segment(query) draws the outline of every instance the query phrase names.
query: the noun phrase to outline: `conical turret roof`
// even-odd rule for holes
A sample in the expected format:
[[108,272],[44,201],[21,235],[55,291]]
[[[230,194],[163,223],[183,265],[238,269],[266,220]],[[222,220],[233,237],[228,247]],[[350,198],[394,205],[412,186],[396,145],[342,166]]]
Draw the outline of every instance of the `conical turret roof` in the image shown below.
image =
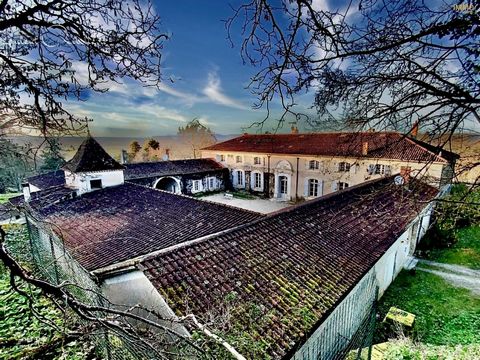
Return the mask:
[[62,169],[74,172],[83,172],[117,170],[123,170],[124,166],[119,163],[111,157],[93,137],[88,136],[81,144],[73,158],[64,165]]

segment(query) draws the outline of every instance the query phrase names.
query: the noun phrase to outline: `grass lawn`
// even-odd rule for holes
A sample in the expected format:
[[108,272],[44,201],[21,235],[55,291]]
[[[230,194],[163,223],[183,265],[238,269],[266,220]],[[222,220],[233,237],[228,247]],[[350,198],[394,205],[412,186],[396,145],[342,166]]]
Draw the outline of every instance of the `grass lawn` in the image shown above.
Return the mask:
[[423,257],[429,260],[445,263],[461,265],[469,267],[473,269],[480,269],[480,226],[471,226],[457,230],[458,242],[454,244],[451,248],[438,248],[430,249]]
[[[406,271],[401,273],[385,293],[379,303],[379,311],[382,319],[390,307],[394,306],[416,315],[416,321],[414,339],[426,344],[439,345],[457,345],[480,344],[480,297],[474,295],[467,289],[454,287],[437,275],[416,270],[416,275]],[[480,270],[480,225],[463,228],[458,230],[458,242],[449,248],[436,248],[423,252],[422,256],[433,261],[444,263],[460,265]],[[377,338],[381,339],[381,332]]]
[[5,194],[0,194],[0,204],[7,202],[8,200],[9,199],[15,196],[20,195],[20,193],[7,193]]
[[480,343],[480,298],[473,296],[469,290],[453,287],[437,275],[419,271],[415,275],[403,270],[379,302],[379,310],[382,319],[390,307],[394,306],[416,315],[415,338],[422,342],[435,345],[448,345]]

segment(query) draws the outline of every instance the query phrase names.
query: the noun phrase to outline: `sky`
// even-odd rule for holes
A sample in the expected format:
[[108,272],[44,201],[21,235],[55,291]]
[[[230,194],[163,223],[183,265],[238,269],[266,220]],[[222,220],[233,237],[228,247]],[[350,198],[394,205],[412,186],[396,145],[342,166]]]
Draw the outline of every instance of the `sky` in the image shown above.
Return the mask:
[[[244,132],[251,124],[264,118],[267,111],[251,109],[257,98],[247,88],[250,79],[257,69],[243,64],[240,54],[240,36],[233,47],[227,39],[227,33],[223,21],[233,13],[228,1],[203,1],[197,0],[163,1],[155,0],[154,4],[156,12],[161,16],[163,29],[171,35],[171,39],[165,43],[162,60],[164,81],[160,89],[146,88],[131,80],[122,80],[123,84],[114,84],[106,94],[94,94],[83,102],[71,102],[66,106],[77,115],[86,116],[94,120],[90,127],[91,131],[98,136],[155,136],[176,134],[179,127],[196,117],[218,134],[238,134]],[[306,111],[313,112],[309,108],[313,102],[313,95],[302,97],[300,107]],[[271,119],[277,118],[281,113],[281,106],[274,104]],[[84,70],[80,64],[74,64],[77,68],[79,76]],[[273,120],[271,126],[263,129],[268,131],[273,125]]]

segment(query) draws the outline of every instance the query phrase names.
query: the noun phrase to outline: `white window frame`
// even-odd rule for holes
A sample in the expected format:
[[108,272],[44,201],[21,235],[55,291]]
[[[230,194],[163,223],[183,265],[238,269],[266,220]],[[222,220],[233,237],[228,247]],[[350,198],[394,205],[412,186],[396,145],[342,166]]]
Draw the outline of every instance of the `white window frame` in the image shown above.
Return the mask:
[[244,172],[241,170],[235,170],[235,182],[237,186],[243,187],[245,183]]
[[261,157],[256,156],[255,158],[254,156],[254,162],[253,160],[254,165],[261,165]]
[[225,162],[226,160],[226,158],[224,154],[220,154],[220,160],[221,162]]
[[207,180],[207,185],[209,190],[216,190],[217,188],[217,182],[215,177],[208,177]]
[[351,164],[347,162],[339,162],[338,165],[338,172],[349,172],[351,167]]
[[319,196],[319,192],[320,182],[318,179],[308,179],[308,197],[317,197]]
[[317,160],[310,160],[309,162],[308,169],[311,170],[318,170],[320,167],[320,162]]
[[345,182],[343,182],[339,181],[337,185],[337,190],[343,190],[349,187],[350,187],[349,183]]
[[203,190],[202,181],[203,180],[192,180],[192,192],[201,192]]
[[[252,189],[259,190],[263,189],[263,178],[262,173],[258,172],[252,172]],[[258,179],[258,183],[257,185],[257,181]]]

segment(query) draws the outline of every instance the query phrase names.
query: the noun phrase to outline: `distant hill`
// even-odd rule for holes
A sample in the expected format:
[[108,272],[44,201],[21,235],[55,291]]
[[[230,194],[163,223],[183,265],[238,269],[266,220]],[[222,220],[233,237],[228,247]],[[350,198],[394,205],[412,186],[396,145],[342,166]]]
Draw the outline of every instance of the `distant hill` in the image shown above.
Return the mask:
[[[170,148],[171,158],[174,159],[188,158],[192,156],[191,151],[180,140],[178,136],[174,135],[170,136],[136,137],[95,137],[98,142],[105,148],[105,150],[115,158],[119,159],[122,149],[128,149],[129,144],[133,141],[138,141],[142,146],[145,140],[153,138],[159,142],[161,151],[165,152],[165,149]],[[65,158],[68,160],[72,157],[81,143],[84,139],[84,137],[61,137],[60,140]],[[29,144],[34,147],[41,145],[43,141],[43,137],[25,136],[17,136],[15,137],[9,138],[16,143],[22,145]],[[221,134],[216,136],[218,143],[235,137],[239,135],[223,135]]]

